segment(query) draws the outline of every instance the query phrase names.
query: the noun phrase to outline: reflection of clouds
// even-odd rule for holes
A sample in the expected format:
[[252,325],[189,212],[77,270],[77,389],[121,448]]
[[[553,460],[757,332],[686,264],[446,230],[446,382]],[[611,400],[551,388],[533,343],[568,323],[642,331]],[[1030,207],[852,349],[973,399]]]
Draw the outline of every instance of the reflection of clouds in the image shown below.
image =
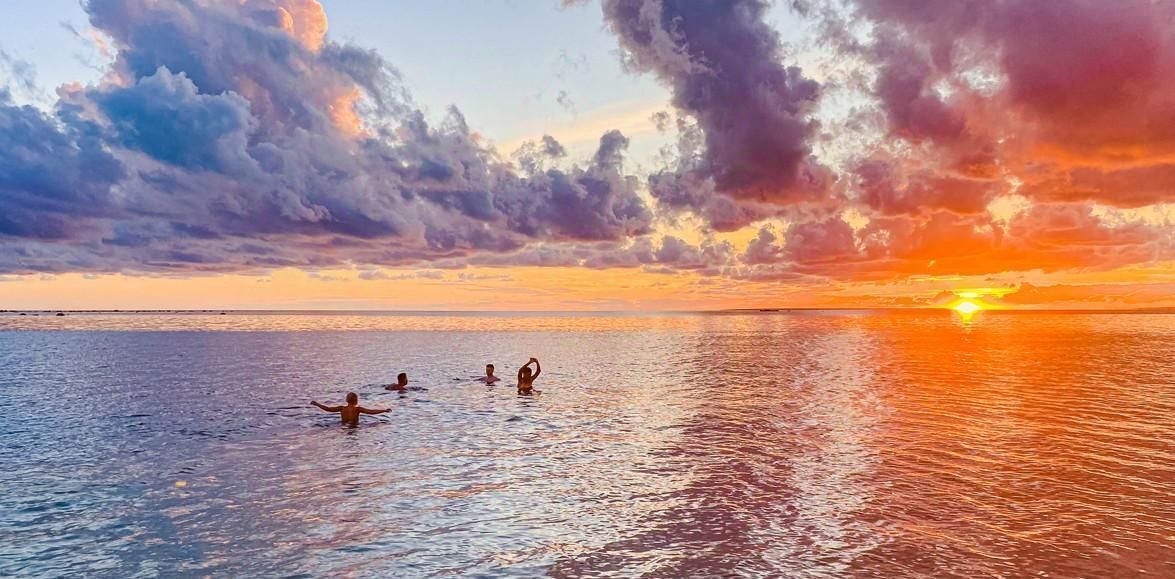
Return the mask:
[[[764,543],[774,546],[763,557],[792,576],[845,573],[857,556],[871,549],[882,540],[868,525],[857,519],[857,514],[869,501],[877,482],[871,477],[878,450],[872,439],[872,430],[884,416],[881,400],[876,395],[876,377],[874,371],[876,345],[870,335],[857,326],[830,333],[811,343],[805,354],[805,378],[791,390],[802,401],[794,420],[781,427],[793,429],[798,440],[790,460],[791,470],[786,480],[794,492],[775,511],[793,513],[784,525],[770,519],[759,532],[765,534]],[[771,541],[772,537],[803,537],[798,541]]]
[[870,416],[872,376],[867,365],[874,354],[872,344],[860,330],[841,327],[848,318],[746,316],[705,320],[696,343],[679,365],[683,379],[695,387],[677,392],[697,405],[680,426],[681,436],[660,451],[662,477],[689,474],[684,486],[662,501],[662,508],[633,526],[634,532],[595,551],[561,559],[550,571],[557,577],[625,572],[662,576],[723,576],[737,572],[773,574],[829,569],[828,557],[840,558],[838,568],[844,568],[855,553],[869,548],[868,529],[851,522],[854,512],[869,498],[864,488],[854,487],[866,478],[873,451],[864,437],[875,419]]

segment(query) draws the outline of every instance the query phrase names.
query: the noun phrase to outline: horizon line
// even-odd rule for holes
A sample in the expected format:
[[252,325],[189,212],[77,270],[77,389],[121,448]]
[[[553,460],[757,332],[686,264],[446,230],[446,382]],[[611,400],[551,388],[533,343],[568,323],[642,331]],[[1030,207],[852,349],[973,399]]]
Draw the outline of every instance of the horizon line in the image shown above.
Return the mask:
[[[951,311],[947,306],[897,307],[862,307],[759,307],[704,309],[660,309],[603,310],[589,309],[516,310],[437,309],[357,309],[335,308],[175,308],[126,309],[116,308],[78,309],[0,309],[0,314],[54,314],[58,313],[73,314],[162,314],[251,313],[352,314],[356,313],[377,314],[606,314],[672,314],[838,312],[881,311],[890,312]],[[1064,313],[1175,313],[1175,306],[1123,308],[1079,308],[1011,307],[983,308],[981,312],[1041,312]]]

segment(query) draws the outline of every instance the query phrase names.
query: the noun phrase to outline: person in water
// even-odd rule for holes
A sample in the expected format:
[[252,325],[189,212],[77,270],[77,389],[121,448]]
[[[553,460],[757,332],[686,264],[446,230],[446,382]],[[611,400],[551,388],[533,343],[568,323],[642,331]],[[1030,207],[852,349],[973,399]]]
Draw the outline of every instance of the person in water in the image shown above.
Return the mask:
[[485,368],[486,374],[481,380],[483,382],[487,384],[492,384],[500,380],[500,378],[494,375],[495,367],[493,364],[487,364]]
[[346,406],[328,406],[321,404],[316,401],[311,401],[310,404],[326,412],[336,412],[340,413],[341,423],[351,426],[358,426],[359,422],[359,415],[364,414],[374,415],[390,412],[389,408],[379,409],[369,409],[364,407],[358,406],[358,394],[349,391],[346,395]]
[[[527,395],[542,392],[533,389],[533,382],[541,373],[541,366],[537,358],[531,357],[529,361],[518,370],[518,381],[517,385],[518,393]],[[535,365],[533,372],[530,367],[531,363]]]
[[386,390],[400,391],[402,392],[407,390],[407,386],[409,382],[407,374],[402,372],[397,375],[397,383],[384,386]]

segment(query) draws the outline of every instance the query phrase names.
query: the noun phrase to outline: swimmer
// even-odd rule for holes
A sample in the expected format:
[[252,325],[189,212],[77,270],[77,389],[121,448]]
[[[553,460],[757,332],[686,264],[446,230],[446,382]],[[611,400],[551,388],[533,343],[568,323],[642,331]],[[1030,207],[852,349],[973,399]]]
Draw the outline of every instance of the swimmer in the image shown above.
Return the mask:
[[[536,358],[531,357],[529,361],[518,370],[518,381],[517,388],[519,394],[528,395],[534,393],[539,393],[542,391],[533,390],[533,382],[541,373],[541,366]],[[533,363],[535,366],[533,372],[529,365]]]
[[347,406],[329,406],[323,405],[314,400],[309,403],[326,412],[336,412],[340,413],[341,423],[351,426],[358,426],[360,414],[368,414],[372,415],[386,413],[391,409],[369,409],[364,407],[358,406],[358,395],[353,392],[348,392],[346,396]]
[[481,378],[480,381],[487,384],[491,384],[501,380],[500,377],[494,376],[495,366],[492,364],[487,364],[485,368],[486,373],[485,377]]
[[402,392],[407,390],[407,386],[409,382],[408,377],[406,373],[399,373],[397,376],[397,383],[395,384],[386,385],[385,390],[400,391]]

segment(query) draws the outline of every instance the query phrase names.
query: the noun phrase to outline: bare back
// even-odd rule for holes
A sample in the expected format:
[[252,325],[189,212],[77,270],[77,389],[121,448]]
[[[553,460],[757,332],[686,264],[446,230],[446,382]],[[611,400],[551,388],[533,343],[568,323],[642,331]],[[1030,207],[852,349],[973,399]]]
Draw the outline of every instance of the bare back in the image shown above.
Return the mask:
[[346,406],[342,406],[339,411],[341,422],[346,425],[353,426],[358,426],[361,411],[361,407],[348,405]]

